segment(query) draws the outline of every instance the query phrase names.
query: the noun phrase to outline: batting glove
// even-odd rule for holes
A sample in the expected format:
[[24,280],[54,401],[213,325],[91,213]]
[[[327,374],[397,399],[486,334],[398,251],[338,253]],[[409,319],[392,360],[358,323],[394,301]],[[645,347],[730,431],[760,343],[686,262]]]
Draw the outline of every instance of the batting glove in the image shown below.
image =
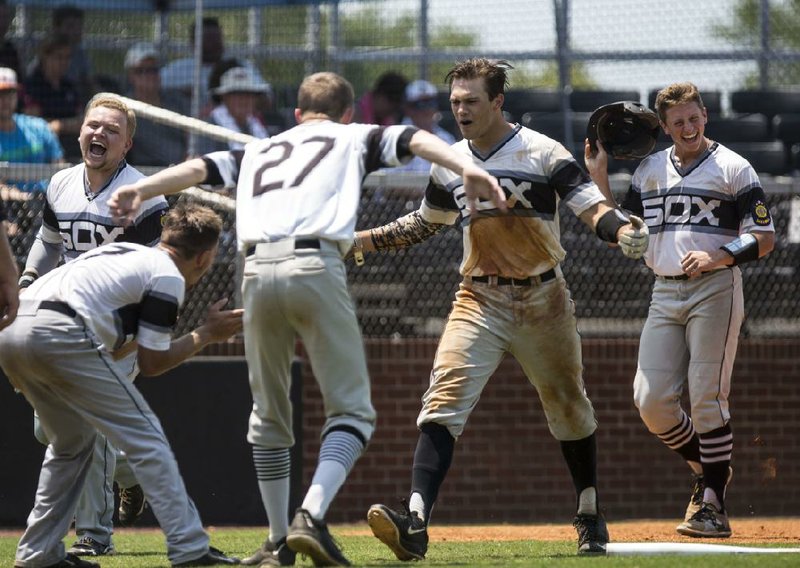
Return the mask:
[[622,233],[618,239],[618,243],[624,255],[630,258],[637,259],[641,258],[648,248],[649,240],[649,229],[642,219],[636,216],[630,215],[630,223],[634,230],[628,230]]

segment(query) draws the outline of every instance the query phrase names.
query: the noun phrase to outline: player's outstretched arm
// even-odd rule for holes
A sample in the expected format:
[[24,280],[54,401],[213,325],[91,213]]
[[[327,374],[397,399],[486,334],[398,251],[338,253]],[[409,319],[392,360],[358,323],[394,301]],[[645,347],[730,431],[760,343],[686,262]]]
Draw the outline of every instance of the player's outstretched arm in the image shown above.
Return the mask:
[[19,290],[17,282],[17,267],[6,233],[5,221],[0,220],[0,330],[10,325],[16,317],[19,304]]
[[205,162],[200,158],[195,158],[160,171],[150,176],[139,180],[133,184],[125,185],[117,189],[109,199],[108,203],[113,219],[123,226],[129,226],[133,221],[143,201],[159,195],[170,195],[201,183],[205,180],[208,174]]
[[444,224],[434,223],[425,220],[420,211],[415,211],[383,226],[356,232],[352,248],[348,254],[347,258],[353,257],[359,265],[363,264],[363,253],[368,252],[394,250],[408,247],[421,242],[442,231],[448,226]]
[[507,211],[506,197],[496,178],[472,162],[468,156],[456,152],[447,144],[435,135],[424,130],[418,130],[412,137],[410,141],[410,149],[414,154],[434,163],[444,166],[462,177],[468,208],[472,215],[476,212],[478,199],[490,200],[500,211]]
[[244,309],[222,310],[228,299],[224,298],[211,305],[208,310],[205,322],[193,331],[171,342],[170,348],[165,351],[156,351],[139,346],[137,358],[142,375],[149,376],[159,375],[175,367],[211,343],[224,341],[242,329]]

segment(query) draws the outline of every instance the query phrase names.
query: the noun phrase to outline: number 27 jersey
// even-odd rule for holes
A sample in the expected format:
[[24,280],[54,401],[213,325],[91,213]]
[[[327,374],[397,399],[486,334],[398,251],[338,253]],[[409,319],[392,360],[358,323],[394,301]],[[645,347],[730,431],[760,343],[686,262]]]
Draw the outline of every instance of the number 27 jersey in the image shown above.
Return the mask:
[[311,236],[338,241],[351,241],[355,228],[356,216],[363,181],[368,173],[383,167],[400,165],[412,157],[407,145],[416,129],[404,126],[383,127],[360,124],[342,124],[328,121],[301,124],[276,136],[250,143],[242,154],[235,151],[210,153],[204,157],[209,168],[208,185],[236,186],[237,214],[237,235],[241,248],[253,243],[277,240],[293,236]]

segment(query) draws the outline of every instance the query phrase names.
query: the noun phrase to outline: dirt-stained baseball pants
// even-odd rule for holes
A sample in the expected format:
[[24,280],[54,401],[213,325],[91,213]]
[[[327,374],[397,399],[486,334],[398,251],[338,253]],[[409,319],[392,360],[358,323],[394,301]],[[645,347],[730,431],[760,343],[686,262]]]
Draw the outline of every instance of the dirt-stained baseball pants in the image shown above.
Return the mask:
[[345,266],[336,243],[319,239],[319,248],[296,248],[294,238],[275,242],[258,244],[253,255],[247,257],[243,277],[243,292],[245,348],[254,403],[249,423],[248,441],[252,444],[269,448],[288,448],[294,444],[292,429],[292,409],[289,394],[291,379],[291,363],[294,356],[296,337],[301,337],[323,397],[326,420],[322,430],[323,437],[332,427],[346,426],[356,429],[366,441],[371,438],[375,425],[376,414],[371,402],[371,393],[362,338],[351,298],[348,291]]
[[559,273],[559,278],[529,286],[486,284],[465,280],[460,286],[437,350],[429,387],[423,397],[423,406],[416,424],[432,422],[444,425],[455,438],[459,437],[488,380],[495,371],[507,352],[513,355],[538,393],[552,434],[559,441],[571,441],[586,438],[596,430],[596,422],[592,405],[586,395],[582,375],[582,356],[573,303],[566,283]]
[[45,566],[59,562],[65,554],[62,538],[67,534],[93,453],[97,431],[103,433],[113,445],[124,451],[167,538],[167,554],[172,563],[186,562],[206,553],[209,540],[194,504],[187,494],[174,457],[159,421],[141,394],[107,352],[98,348],[98,342],[79,316],[72,317],[47,309],[38,309],[38,302],[22,300],[17,320],[0,334],[0,364],[15,387],[20,390],[38,413],[42,427],[50,442],[42,465],[34,508],[28,518],[28,525],[18,545],[16,558],[19,564],[32,567]]
[[640,340],[638,367],[634,382],[634,401],[647,428],[656,434],[668,431],[683,420],[680,400],[684,385],[688,381],[692,421],[697,432],[702,434],[724,426],[730,419],[728,400],[732,372],[744,310],[741,270],[737,267],[715,271],[696,279],[686,280],[668,280],[656,277],[648,316]]

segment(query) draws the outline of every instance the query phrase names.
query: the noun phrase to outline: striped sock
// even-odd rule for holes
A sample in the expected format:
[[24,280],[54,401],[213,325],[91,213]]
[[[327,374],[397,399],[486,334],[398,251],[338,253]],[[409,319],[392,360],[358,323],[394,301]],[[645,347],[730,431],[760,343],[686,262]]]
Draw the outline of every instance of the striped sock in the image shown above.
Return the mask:
[[733,437],[730,423],[724,426],[699,436],[701,457],[705,486],[704,502],[709,502],[717,506],[722,513],[725,509],[724,502],[727,482],[732,455]]
[[657,435],[660,440],[668,447],[683,457],[689,464],[695,474],[700,474],[702,470],[701,466],[700,441],[698,436],[694,428],[691,418],[684,412],[682,412],[681,422],[676,426],[665,432]]
[[258,480],[258,484],[270,528],[270,540],[274,543],[285,537],[288,533],[289,515],[290,473],[291,465],[290,448],[269,449],[253,445],[253,458]]
[[353,466],[362,453],[365,447],[365,441],[355,430],[345,429],[333,429],[326,434],[321,445],[318,463],[311,485],[304,499],[302,507],[308,511],[313,519],[323,520],[331,503],[346,479]]

